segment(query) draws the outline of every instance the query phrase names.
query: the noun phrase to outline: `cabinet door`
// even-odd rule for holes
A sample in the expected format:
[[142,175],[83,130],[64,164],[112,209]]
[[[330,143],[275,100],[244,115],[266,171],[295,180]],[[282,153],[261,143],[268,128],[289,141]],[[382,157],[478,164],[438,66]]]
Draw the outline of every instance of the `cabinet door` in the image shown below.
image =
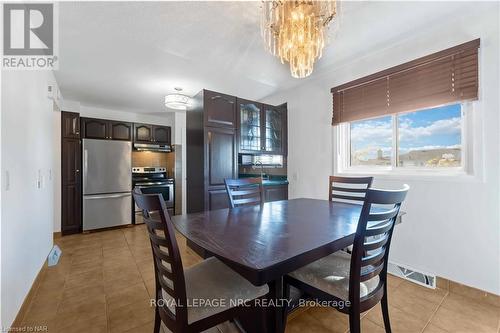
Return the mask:
[[79,139],[67,139],[63,138],[61,151],[62,160],[61,171],[62,177],[61,181],[62,185],[61,210],[61,230],[63,235],[81,232],[81,200],[82,196],[81,185],[81,147]]
[[97,139],[109,139],[108,126],[109,121],[108,120],[88,118],[82,118],[82,130],[84,138]]
[[80,118],[79,113],[67,112],[63,111],[62,113],[61,111],[61,117],[62,137],[65,138],[80,138]]
[[237,163],[236,140],[235,131],[231,129],[215,128],[205,128],[206,141],[206,154],[205,177],[208,188],[215,186],[224,186],[224,178],[236,178],[237,174]]
[[154,140],[156,143],[163,144],[170,144],[171,142],[171,128],[167,126],[153,126],[153,134]]
[[205,125],[212,127],[218,127],[235,128],[237,127],[236,120],[236,97],[205,90],[204,93],[204,103]]
[[281,185],[277,186],[264,186],[265,201],[268,202],[283,200],[288,200],[288,185]]
[[282,108],[268,105],[264,105],[263,108],[263,138],[264,136],[263,144],[264,150],[269,153],[278,154],[284,154],[284,129],[286,118]]
[[77,233],[81,232],[81,188],[79,183],[74,185],[68,185],[62,187],[62,194],[63,200],[61,210],[62,208],[62,212],[61,221],[62,222],[61,229],[62,234],[65,235]]
[[230,206],[229,203],[229,199],[226,191],[225,188],[221,188],[223,189],[213,189],[208,191],[208,210],[211,210],[227,208]]
[[131,141],[132,139],[132,123],[114,121],[110,121],[109,124],[109,135],[111,139],[116,140]]
[[136,142],[151,143],[153,140],[153,127],[152,125],[142,124],[134,124],[134,141]]
[[239,144],[239,152],[255,152],[264,150],[262,135],[262,107],[260,103],[241,99],[238,99]]

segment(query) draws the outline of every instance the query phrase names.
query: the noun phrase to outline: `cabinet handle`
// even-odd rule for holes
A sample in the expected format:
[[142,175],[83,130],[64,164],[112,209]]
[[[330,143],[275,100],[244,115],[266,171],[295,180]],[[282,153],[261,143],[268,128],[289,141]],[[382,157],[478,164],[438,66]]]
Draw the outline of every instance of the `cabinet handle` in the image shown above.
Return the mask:
[[78,169],[76,169],[76,173],[79,173],[81,171]]

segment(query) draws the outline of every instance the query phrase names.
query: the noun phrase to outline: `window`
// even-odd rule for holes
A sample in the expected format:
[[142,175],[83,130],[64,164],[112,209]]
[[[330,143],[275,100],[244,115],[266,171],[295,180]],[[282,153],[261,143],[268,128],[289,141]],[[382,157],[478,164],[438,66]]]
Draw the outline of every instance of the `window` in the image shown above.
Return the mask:
[[365,120],[355,121],[344,124],[343,133],[346,148],[342,158],[344,167],[352,169],[414,169],[419,170],[438,169],[442,170],[449,169],[458,169],[463,167],[463,120],[461,103],[446,106],[421,110],[407,113],[399,113],[387,116]]

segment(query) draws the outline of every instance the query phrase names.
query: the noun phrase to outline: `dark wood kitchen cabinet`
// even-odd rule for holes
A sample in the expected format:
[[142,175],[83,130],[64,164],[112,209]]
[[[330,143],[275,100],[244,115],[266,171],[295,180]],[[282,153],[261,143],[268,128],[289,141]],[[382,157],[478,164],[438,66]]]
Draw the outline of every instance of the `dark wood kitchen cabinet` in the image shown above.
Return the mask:
[[167,144],[167,145],[171,144],[171,129],[169,126],[165,126],[146,124],[134,124],[134,142],[141,143],[150,143]]
[[[228,100],[236,101],[234,97],[203,90],[194,97],[193,105],[188,111],[186,116],[187,192],[187,211],[190,213],[213,209],[224,208],[229,206],[228,198],[224,188],[224,178],[237,178],[238,173],[237,154],[237,140],[235,124],[234,103],[220,101],[220,98],[216,98],[217,104],[214,103],[213,97],[222,96]],[[214,110],[218,104],[221,109]],[[206,112],[210,112],[212,116],[208,116]],[[229,115],[223,113],[228,111]]]
[[237,128],[236,101],[236,97],[212,91],[204,90],[204,106],[205,126],[216,127]]
[[266,202],[278,201],[283,200],[288,200],[288,185],[274,185],[270,186],[264,186],[264,197]]
[[238,98],[238,121],[239,127],[238,131],[239,143],[239,153],[262,153],[282,155],[286,155],[287,119],[287,114],[286,105],[274,106]]
[[115,140],[132,141],[132,123],[102,119],[92,118],[82,118],[81,124],[82,130],[82,138]]
[[80,117],[79,113],[69,112],[62,112],[61,115],[62,138],[80,138]]
[[81,232],[81,215],[82,193],[81,184],[82,180],[81,173],[81,144],[79,127],[74,127],[81,122],[78,113],[71,113],[62,111],[61,114],[61,234],[66,235]]

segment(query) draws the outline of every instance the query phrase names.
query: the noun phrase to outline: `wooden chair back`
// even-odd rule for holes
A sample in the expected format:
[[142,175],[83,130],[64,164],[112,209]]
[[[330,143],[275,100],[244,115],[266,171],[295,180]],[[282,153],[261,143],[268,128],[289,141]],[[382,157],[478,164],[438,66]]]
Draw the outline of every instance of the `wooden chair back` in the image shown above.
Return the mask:
[[229,199],[231,207],[234,208],[240,206],[251,205],[264,204],[264,196],[262,180],[259,176],[255,178],[227,179],[225,179],[225,185],[226,189]]
[[[143,212],[144,221],[146,225],[151,245],[153,255],[155,272],[157,309],[164,324],[171,330],[175,332],[181,331],[188,325],[187,310],[186,288],[183,268],[180,253],[175,235],[174,227],[169,216],[165,202],[161,194],[143,194],[138,188],[133,191],[134,199],[137,205]],[[171,296],[171,304],[175,304],[175,313],[169,310],[165,303],[162,291]]]
[[371,185],[373,181],[373,177],[345,177],[329,176],[329,201],[337,201],[356,202],[363,203],[365,199],[366,192]]
[[[389,190],[369,189],[368,188],[358,224],[352,251],[351,260],[349,288],[349,299],[354,307],[359,306],[361,313],[378,303],[386,291],[386,282],[389,250],[394,227],[401,205],[404,200],[409,189],[408,185],[404,185],[403,189],[399,190]],[[379,285],[369,294],[360,299],[360,282],[364,282],[373,278],[379,275]]]

